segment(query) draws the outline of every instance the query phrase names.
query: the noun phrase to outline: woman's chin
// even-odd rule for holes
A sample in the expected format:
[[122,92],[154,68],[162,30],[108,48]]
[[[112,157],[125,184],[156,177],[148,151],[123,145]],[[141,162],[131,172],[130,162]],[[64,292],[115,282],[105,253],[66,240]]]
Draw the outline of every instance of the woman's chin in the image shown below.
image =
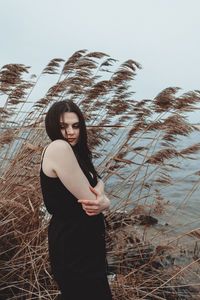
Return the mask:
[[70,142],[68,140],[68,142],[72,147],[76,146],[77,142],[76,141]]

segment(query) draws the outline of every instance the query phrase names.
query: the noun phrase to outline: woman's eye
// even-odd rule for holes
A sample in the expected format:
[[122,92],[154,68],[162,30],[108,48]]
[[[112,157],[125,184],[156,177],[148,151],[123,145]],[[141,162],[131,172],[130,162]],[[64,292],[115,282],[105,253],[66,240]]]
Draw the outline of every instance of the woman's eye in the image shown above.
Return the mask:
[[[78,129],[80,127],[79,124],[75,124],[71,126],[75,129]],[[68,125],[60,125],[60,129],[64,129],[68,128]],[[70,127],[70,126],[69,125],[69,127]]]
[[79,128],[79,124],[75,124],[77,125],[73,125],[73,128]]

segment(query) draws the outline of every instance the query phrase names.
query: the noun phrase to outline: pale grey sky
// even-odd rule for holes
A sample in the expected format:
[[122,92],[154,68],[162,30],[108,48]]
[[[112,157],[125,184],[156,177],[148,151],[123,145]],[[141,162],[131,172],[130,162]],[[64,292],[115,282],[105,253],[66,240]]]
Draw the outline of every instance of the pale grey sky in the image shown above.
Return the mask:
[[[180,86],[184,91],[200,89],[200,0],[103,0],[99,1],[93,0],[0,0],[0,33],[1,37],[0,56],[0,67],[9,63],[21,63],[32,66],[31,72],[38,74],[52,58],[69,58],[76,50],[85,49],[92,51],[101,51],[106,53],[122,62],[128,59],[133,59],[141,63],[143,69],[139,71],[133,86],[136,93],[135,97],[139,99],[144,98],[152,98],[163,89],[170,86]],[[191,116],[193,122],[200,122],[200,113],[196,113]]]

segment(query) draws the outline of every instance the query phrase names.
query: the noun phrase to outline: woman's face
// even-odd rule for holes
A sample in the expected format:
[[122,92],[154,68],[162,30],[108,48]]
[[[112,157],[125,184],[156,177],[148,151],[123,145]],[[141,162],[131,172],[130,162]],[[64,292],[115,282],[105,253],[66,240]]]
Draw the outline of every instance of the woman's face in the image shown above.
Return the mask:
[[80,132],[80,128],[79,119],[76,113],[72,112],[64,112],[64,114],[60,116],[60,126],[62,135],[68,142],[71,146],[75,146],[77,143],[79,138]]

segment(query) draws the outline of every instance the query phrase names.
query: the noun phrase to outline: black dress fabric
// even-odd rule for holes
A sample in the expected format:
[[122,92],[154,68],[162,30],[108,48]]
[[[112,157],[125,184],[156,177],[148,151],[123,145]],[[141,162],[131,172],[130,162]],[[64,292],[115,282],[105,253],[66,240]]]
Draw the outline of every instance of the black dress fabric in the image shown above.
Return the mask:
[[[82,208],[81,204],[77,202],[77,198],[63,185],[59,178],[53,178],[46,175],[43,171],[41,161],[40,180],[44,203],[48,211],[52,216],[48,230],[48,238],[50,261],[52,272],[62,292],[63,299],[71,300],[82,299],[91,299],[108,300],[112,299],[106,275],[106,270],[107,266],[105,248],[105,237],[104,218],[102,213],[95,216],[88,216]],[[90,184],[93,188],[97,183],[97,179],[92,177],[89,173],[82,169]],[[44,150],[43,157],[45,152]]]

